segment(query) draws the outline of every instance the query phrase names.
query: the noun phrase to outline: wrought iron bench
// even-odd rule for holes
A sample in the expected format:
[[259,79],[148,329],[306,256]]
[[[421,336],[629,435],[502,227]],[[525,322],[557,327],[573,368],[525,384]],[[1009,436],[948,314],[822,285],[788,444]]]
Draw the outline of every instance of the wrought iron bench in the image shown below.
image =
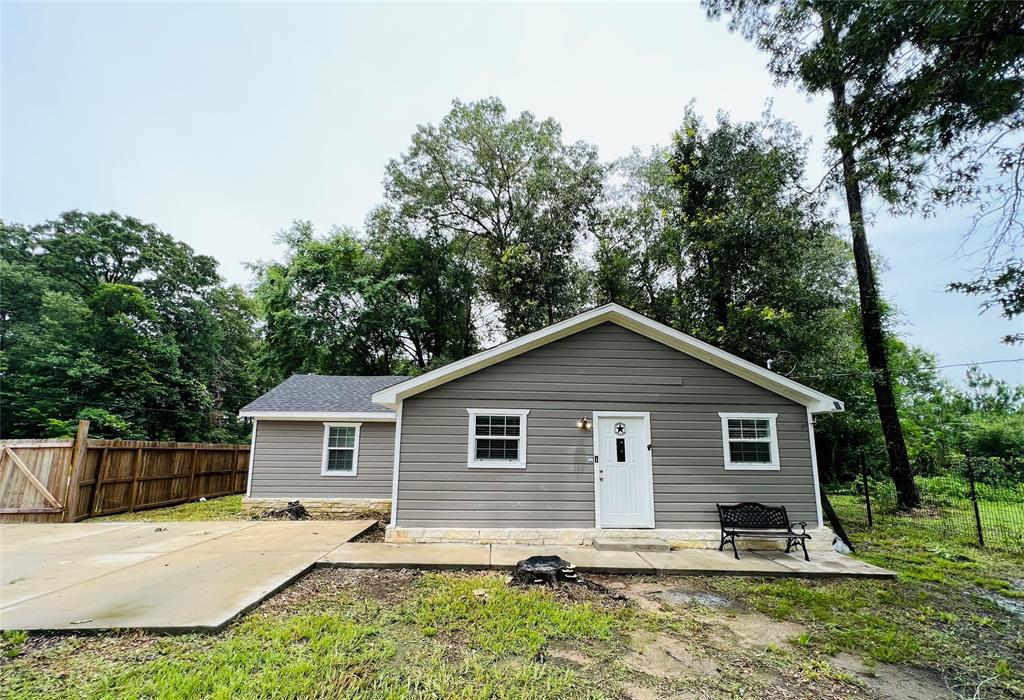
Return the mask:
[[[736,546],[736,537],[786,539],[786,550],[788,554],[794,546],[802,547],[805,560],[809,560],[806,544],[806,540],[812,537],[806,533],[806,521],[790,522],[785,506],[769,506],[754,502],[746,502],[733,505],[716,504],[721,526],[721,540],[719,551],[722,551],[727,543],[732,545],[736,559],[740,559]],[[796,532],[793,526],[801,526],[801,532]]]

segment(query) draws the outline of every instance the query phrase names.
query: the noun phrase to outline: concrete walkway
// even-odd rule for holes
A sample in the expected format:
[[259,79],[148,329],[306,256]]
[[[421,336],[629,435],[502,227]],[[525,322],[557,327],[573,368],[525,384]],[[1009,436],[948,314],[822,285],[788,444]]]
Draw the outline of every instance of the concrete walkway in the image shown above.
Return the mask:
[[218,629],[315,567],[459,569],[505,569],[534,554],[557,554],[585,572],[665,574],[891,578],[893,573],[832,552],[813,552],[810,563],[793,553],[744,551],[738,561],[729,553],[707,550],[663,552],[600,551],[590,547],[517,546],[505,545],[348,543],[375,522],[370,520],[352,521],[258,522],[253,521],[140,523],[0,524],[0,629],[45,630],[93,630],[127,628],[180,632]]
[[489,568],[511,568],[519,561],[532,555],[557,555],[573,564],[579,571],[630,574],[724,575],[820,578],[836,577],[895,578],[892,572],[834,552],[811,552],[811,561],[805,561],[801,554],[789,554],[779,551],[742,551],[740,560],[735,559],[731,552],[701,549],[690,549],[667,552],[642,552],[600,551],[590,547],[526,546],[510,545],[347,543],[333,550],[319,560],[318,566],[358,568],[484,569]]
[[312,568],[323,555],[372,526],[373,520],[350,521],[262,522],[245,521],[213,522],[34,524],[0,524],[0,629],[49,630],[73,630],[133,628],[168,631],[208,630],[219,628]]

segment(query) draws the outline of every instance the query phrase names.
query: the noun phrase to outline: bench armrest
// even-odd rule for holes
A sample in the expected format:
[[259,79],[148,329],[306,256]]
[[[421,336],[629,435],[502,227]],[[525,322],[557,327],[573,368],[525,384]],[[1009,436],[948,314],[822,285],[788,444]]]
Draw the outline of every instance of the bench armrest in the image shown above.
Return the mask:
[[807,522],[805,521],[800,521],[798,522],[794,522],[790,523],[790,529],[793,530],[795,526],[800,526],[801,530],[801,534],[806,534],[806,530]]

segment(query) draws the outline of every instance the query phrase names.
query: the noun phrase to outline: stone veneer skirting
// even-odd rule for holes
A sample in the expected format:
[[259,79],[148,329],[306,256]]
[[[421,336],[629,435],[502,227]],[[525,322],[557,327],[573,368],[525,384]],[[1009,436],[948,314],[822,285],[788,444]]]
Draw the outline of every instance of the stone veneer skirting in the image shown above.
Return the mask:
[[390,517],[391,499],[336,498],[304,498],[300,497],[284,498],[257,498],[243,497],[242,504],[243,512],[252,515],[257,515],[267,510],[283,508],[290,502],[298,500],[311,514],[339,519],[347,517]]
[[[537,545],[590,546],[595,538],[606,539],[638,539],[657,538],[665,541],[674,548],[717,549],[720,543],[720,529],[659,529],[647,530],[625,529],[487,528],[426,528],[390,526],[386,528],[385,541],[391,543],[459,543]],[[812,538],[807,544],[808,549],[822,551],[831,549],[834,535],[830,528],[809,528],[808,533]],[[745,539],[741,537],[737,541],[737,549],[758,550],[784,549],[784,540]]]

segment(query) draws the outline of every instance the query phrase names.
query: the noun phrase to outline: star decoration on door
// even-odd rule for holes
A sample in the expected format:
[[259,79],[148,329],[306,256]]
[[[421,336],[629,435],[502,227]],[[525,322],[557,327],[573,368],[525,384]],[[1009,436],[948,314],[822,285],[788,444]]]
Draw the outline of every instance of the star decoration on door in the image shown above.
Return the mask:
[[623,422],[619,422],[614,425],[614,431],[615,435],[620,436],[625,435],[626,430],[626,426]]

